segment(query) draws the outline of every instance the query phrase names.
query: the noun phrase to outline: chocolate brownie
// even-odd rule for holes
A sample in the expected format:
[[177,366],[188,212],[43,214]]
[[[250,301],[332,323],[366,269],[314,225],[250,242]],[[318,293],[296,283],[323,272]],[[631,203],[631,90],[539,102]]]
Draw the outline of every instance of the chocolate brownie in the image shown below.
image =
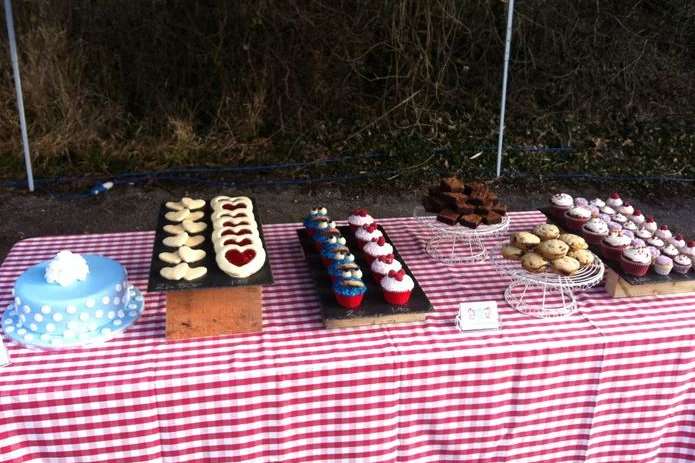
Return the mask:
[[502,216],[492,211],[491,211],[483,218],[483,222],[488,225],[499,224],[502,220]]
[[436,219],[441,222],[450,225],[456,224],[460,215],[459,213],[449,209],[443,209],[438,215]]
[[499,203],[492,207],[491,211],[496,213],[502,216],[506,215],[507,211],[507,206]]
[[476,214],[465,214],[458,219],[460,224],[469,228],[473,228],[473,229],[477,228],[481,221],[481,217]]
[[457,201],[456,206],[456,210],[461,214],[470,214],[475,212],[476,206],[469,204],[466,198],[466,200]]
[[446,177],[441,179],[440,183],[440,187],[442,191],[455,192],[463,192],[465,187],[464,183],[456,177]]
[[439,213],[443,208],[440,202],[436,199],[429,196],[427,196],[422,199],[422,204],[424,208],[427,212]]
[[486,199],[484,196],[481,196],[477,194],[473,194],[469,196],[468,197],[468,203],[472,205],[478,206],[482,206],[485,203]]

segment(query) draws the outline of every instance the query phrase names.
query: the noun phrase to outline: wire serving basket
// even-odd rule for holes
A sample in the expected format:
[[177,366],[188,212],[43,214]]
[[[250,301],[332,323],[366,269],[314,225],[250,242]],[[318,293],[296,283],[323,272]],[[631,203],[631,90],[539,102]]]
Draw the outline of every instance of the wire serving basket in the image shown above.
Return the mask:
[[519,261],[504,258],[501,253],[504,241],[496,244],[491,253],[490,260],[498,272],[507,275],[512,281],[505,291],[505,300],[514,309],[524,314],[539,318],[553,318],[570,316],[579,306],[573,292],[589,289],[602,283],[605,269],[604,263],[594,254],[594,262],[590,265],[580,269],[576,274],[569,276],[549,272],[533,273],[524,269]]
[[448,265],[470,262],[485,261],[489,255],[487,247],[496,241],[505,238],[510,224],[509,216],[503,216],[500,224],[488,225],[480,225],[475,230],[458,224],[454,225],[448,225],[436,220],[436,216],[426,212],[422,206],[416,206],[413,215],[422,230],[425,250],[428,255],[439,262]]

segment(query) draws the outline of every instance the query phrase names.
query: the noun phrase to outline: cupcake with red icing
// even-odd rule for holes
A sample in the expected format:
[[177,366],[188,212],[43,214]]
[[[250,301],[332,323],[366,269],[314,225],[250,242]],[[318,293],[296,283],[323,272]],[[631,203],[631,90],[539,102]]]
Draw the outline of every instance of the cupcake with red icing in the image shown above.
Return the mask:
[[392,253],[387,255],[379,256],[373,261],[370,267],[372,274],[373,278],[376,283],[380,283],[381,279],[387,275],[391,271],[398,271],[402,269],[402,264],[398,260],[397,261]]
[[650,253],[645,247],[628,247],[623,249],[620,260],[621,268],[627,273],[631,275],[640,277],[646,275],[652,262],[652,258]]
[[619,193],[615,192],[610,195],[611,196],[607,199],[606,204],[612,208],[616,209],[622,206],[623,205],[623,201]]
[[391,271],[383,278],[381,280],[380,284],[383,291],[384,298],[387,303],[394,305],[404,305],[408,303],[414,286],[414,282],[410,276],[406,274],[404,270],[402,269],[398,271]]
[[[648,216],[642,225],[643,227],[653,233],[657,232],[658,226],[658,225],[653,216]],[[635,216],[633,214],[633,222]]]
[[568,194],[564,193],[560,193],[553,195],[550,199],[551,210],[550,211],[552,216],[558,219],[562,219],[566,211],[567,211],[574,206],[574,201],[573,197]]
[[383,236],[383,234],[378,228],[377,223],[372,223],[364,225],[356,230],[355,235],[358,241],[358,246],[360,249],[364,247],[364,245],[373,240]]
[[573,231],[580,231],[583,225],[588,222],[591,218],[591,212],[588,208],[579,206],[580,207],[573,207],[566,211],[564,215],[564,218],[566,226]]
[[367,289],[365,285],[361,280],[349,278],[347,279],[341,279],[336,281],[333,286],[333,289],[336,300],[341,306],[347,309],[352,310],[358,309],[362,302]]
[[602,254],[608,259],[619,261],[624,249],[630,246],[632,239],[621,234],[610,234],[602,240],[601,244]]
[[374,220],[367,210],[368,209],[360,208],[352,211],[352,212],[348,217],[348,222],[353,232],[356,232],[360,227],[374,223]]
[[363,250],[365,258],[370,265],[374,260],[380,256],[384,256],[393,253],[393,248],[390,244],[386,242],[384,237],[382,236],[378,238],[371,241],[364,246]]

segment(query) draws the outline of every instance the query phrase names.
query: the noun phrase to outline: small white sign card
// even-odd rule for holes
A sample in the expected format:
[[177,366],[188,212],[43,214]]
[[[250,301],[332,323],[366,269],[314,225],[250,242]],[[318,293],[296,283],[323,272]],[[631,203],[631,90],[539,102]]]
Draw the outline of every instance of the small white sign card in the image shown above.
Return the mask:
[[0,337],[0,367],[6,366],[10,364],[9,354],[8,353],[5,347],[1,335]]
[[459,311],[456,317],[456,325],[460,331],[489,330],[499,330],[499,321],[498,310],[496,301],[479,301],[477,302],[468,302],[459,304]]

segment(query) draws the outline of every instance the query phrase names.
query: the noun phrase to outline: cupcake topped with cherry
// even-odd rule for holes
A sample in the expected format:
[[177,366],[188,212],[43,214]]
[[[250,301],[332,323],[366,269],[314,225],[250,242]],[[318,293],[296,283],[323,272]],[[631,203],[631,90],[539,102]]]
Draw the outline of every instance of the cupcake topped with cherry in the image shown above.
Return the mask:
[[370,265],[374,260],[380,256],[384,256],[389,254],[393,254],[393,249],[392,245],[386,242],[384,236],[374,239],[366,244],[363,248],[364,256],[367,261]]
[[414,280],[402,269],[398,271],[391,270],[386,276],[382,278],[380,284],[383,291],[384,298],[389,304],[396,305],[404,305],[408,303],[414,286]]
[[374,223],[374,219],[369,213],[367,209],[363,208],[359,208],[352,211],[347,220],[353,232],[356,232],[360,227]]
[[366,244],[374,239],[378,239],[378,238],[383,236],[383,234],[378,228],[377,224],[373,222],[373,223],[363,225],[355,231],[355,236],[358,241],[358,245],[361,249]]
[[615,192],[610,195],[606,202],[607,205],[616,210],[623,205],[623,201],[619,193]]
[[402,264],[395,258],[393,254],[388,254],[386,255],[382,255],[378,257],[371,263],[370,268],[373,278],[376,283],[380,283],[381,280],[392,271],[400,271],[402,268]]

